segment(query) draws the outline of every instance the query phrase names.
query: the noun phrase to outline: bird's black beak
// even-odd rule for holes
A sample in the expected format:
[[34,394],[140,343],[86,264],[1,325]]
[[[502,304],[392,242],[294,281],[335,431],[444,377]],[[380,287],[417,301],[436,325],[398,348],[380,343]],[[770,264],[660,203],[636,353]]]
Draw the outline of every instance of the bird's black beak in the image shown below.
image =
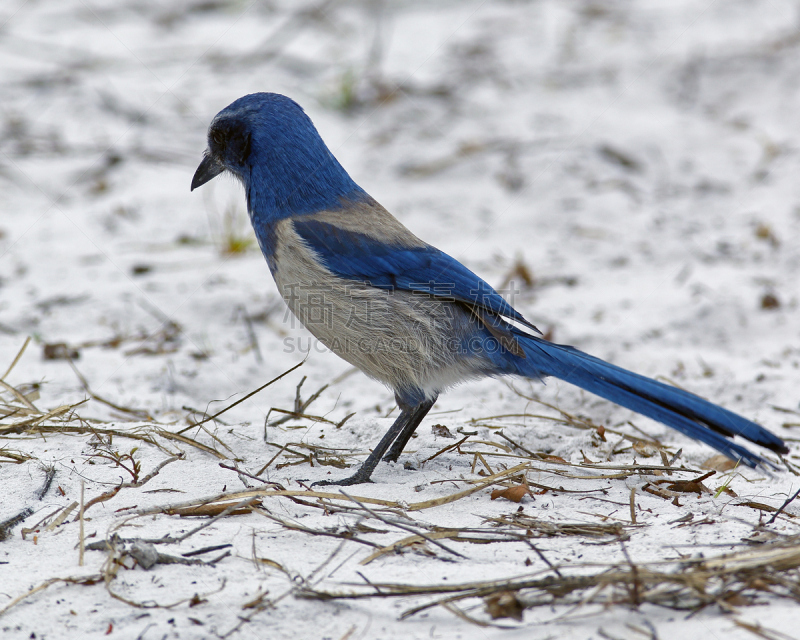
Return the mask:
[[193,177],[191,185],[191,191],[203,185],[224,171],[224,167],[215,160],[210,155],[206,155],[201,162],[196,171]]

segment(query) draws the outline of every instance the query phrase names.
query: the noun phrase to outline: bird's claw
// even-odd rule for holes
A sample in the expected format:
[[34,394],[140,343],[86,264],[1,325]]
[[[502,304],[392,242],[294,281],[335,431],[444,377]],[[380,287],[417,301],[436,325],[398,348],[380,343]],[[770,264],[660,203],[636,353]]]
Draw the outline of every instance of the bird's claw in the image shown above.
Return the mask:
[[357,473],[352,476],[337,481],[331,480],[323,480],[312,483],[311,487],[322,486],[350,486],[365,483],[373,483],[369,476],[363,477]]

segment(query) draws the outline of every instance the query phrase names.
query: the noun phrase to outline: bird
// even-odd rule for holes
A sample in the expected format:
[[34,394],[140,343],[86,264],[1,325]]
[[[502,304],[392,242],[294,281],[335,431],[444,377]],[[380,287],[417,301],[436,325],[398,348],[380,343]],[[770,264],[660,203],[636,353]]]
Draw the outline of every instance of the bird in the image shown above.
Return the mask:
[[308,115],[296,101],[278,93],[254,93],[239,98],[220,111],[209,124],[206,149],[191,182],[192,191],[225,171],[241,182],[255,235],[281,296],[297,319],[328,349],[393,391],[400,414],[354,475],[338,480],[323,480],[313,484],[347,486],[368,482],[379,461],[396,462],[412,435],[443,391],[460,383],[484,377],[519,376],[536,380],[555,377],[673,428],[750,467],[765,469],[776,465],[733,440],[736,435],[780,455],[789,451],[784,441],[760,425],[685,390],[636,374],[569,346],[551,342],[490,285],[457,260],[417,237],[357,184],[329,150]]

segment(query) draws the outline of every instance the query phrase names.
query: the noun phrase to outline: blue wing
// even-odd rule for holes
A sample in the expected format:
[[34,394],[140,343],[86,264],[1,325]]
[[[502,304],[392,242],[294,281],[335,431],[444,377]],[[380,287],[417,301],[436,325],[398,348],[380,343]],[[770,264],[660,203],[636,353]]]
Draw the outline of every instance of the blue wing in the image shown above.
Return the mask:
[[465,303],[496,315],[512,319],[539,333],[538,329],[528,321],[496,292],[491,286],[455,259],[430,245],[408,246],[383,242],[365,233],[351,231],[329,223],[304,217],[296,217],[292,222],[297,233],[318,255],[325,266],[339,277],[359,281],[366,281],[376,288],[417,292]]
[[502,319],[507,318],[536,329],[485,282],[453,258],[411,236],[390,243],[369,234],[370,223],[376,222],[365,216],[363,233],[305,216],[292,219],[296,232],[317,254],[324,265],[335,274],[346,279],[369,282],[378,289],[415,291],[462,302],[470,306],[486,328],[506,349],[491,361],[499,367],[495,372],[538,378],[554,376],[665,424],[710,445],[733,459],[738,459],[749,466],[772,465],[770,461],[727,439],[737,434],[779,454],[789,453],[783,441],[760,426],[692,394],[622,369],[567,346],[557,345],[531,335],[525,335]]

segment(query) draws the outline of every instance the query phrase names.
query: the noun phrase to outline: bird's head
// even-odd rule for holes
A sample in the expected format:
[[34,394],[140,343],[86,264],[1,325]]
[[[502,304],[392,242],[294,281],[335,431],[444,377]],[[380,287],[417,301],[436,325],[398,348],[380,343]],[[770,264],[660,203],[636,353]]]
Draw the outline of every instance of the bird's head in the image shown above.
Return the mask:
[[244,186],[250,212],[254,219],[273,220],[292,215],[339,208],[343,199],[354,199],[365,195],[341,166],[325,145],[310,119],[296,102],[282,95],[256,92],[238,99],[215,116],[208,130],[208,148],[192,179],[191,190],[199,187],[225,171],[238,178]]

